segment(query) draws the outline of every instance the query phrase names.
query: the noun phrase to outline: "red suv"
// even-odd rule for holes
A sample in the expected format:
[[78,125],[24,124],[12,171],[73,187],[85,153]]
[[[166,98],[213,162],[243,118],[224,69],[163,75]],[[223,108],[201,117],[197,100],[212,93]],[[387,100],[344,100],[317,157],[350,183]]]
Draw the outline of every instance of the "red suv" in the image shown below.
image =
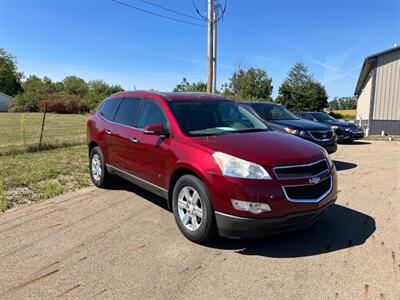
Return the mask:
[[91,179],[97,187],[107,187],[116,176],[125,179],[166,199],[181,232],[190,240],[197,242],[205,242],[218,233],[222,236],[236,238],[261,236],[305,228],[315,222],[337,198],[337,181],[335,168],[326,151],[318,145],[268,128],[259,118],[235,102],[216,95],[199,93],[163,93],[134,91],[117,93],[107,98],[87,123]]

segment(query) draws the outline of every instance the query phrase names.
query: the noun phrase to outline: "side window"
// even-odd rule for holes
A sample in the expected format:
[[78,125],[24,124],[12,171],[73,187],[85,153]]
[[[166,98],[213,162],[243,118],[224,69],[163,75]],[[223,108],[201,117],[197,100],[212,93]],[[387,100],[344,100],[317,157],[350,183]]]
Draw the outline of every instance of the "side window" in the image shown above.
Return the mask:
[[123,99],[121,105],[120,105],[116,114],[114,122],[133,127],[136,125],[137,116],[141,100],[136,98],[131,98],[133,99]]
[[113,121],[114,119],[115,114],[118,107],[121,102],[121,99],[110,99],[103,102],[103,103],[99,109],[99,112],[106,120]]
[[148,125],[151,124],[155,124],[162,123],[164,127],[164,128],[168,128],[168,123],[166,118],[160,106],[156,103],[150,100],[144,100],[140,113],[137,126],[138,128],[143,129]]
[[308,120],[314,121],[314,119],[312,115],[308,114],[302,114],[301,117]]
[[310,119],[313,121],[318,122],[321,120],[318,120],[317,116],[313,114],[308,114],[310,115]]

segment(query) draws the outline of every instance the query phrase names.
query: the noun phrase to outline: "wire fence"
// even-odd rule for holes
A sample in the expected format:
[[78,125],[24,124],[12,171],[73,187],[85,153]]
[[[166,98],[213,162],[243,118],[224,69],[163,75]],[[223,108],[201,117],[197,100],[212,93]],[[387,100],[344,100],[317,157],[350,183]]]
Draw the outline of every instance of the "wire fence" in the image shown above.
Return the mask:
[[[39,149],[40,137],[43,117],[43,113],[0,113],[0,156],[22,153],[29,151],[35,151]],[[86,128],[85,123],[88,115],[75,115],[47,113],[43,129],[42,145],[41,149],[45,149],[61,147],[72,145],[83,144],[86,140]]]

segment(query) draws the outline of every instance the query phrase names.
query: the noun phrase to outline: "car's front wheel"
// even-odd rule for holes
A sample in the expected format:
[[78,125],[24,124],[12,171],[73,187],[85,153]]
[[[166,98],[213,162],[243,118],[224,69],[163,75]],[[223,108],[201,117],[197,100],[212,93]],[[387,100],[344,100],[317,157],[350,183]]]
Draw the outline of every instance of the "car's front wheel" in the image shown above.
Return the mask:
[[109,187],[111,184],[113,179],[112,175],[107,172],[106,166],[103,154],[100,148],[99,147],[95,147],[91,150],[89,160],[89,168],[91,179],[94,185],[101,188]]
[[191,241],[199,243],[203,243],[211,239],[215,236],[215,227],[214,212],[211,203],[208,191],[204,183],[196,177],[192,175],[184,175],[179,179],[175,185],[173,192],[172,204],[174,216],[177,224],[181,232]]

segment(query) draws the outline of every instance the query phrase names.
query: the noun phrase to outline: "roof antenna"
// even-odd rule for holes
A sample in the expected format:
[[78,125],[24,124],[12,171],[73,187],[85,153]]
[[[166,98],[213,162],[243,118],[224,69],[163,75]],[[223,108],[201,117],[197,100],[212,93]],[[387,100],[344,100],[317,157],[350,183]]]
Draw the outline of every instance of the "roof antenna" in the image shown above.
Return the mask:
[[136,85],[134,84],[133,84],[135,92],[136,90]]

